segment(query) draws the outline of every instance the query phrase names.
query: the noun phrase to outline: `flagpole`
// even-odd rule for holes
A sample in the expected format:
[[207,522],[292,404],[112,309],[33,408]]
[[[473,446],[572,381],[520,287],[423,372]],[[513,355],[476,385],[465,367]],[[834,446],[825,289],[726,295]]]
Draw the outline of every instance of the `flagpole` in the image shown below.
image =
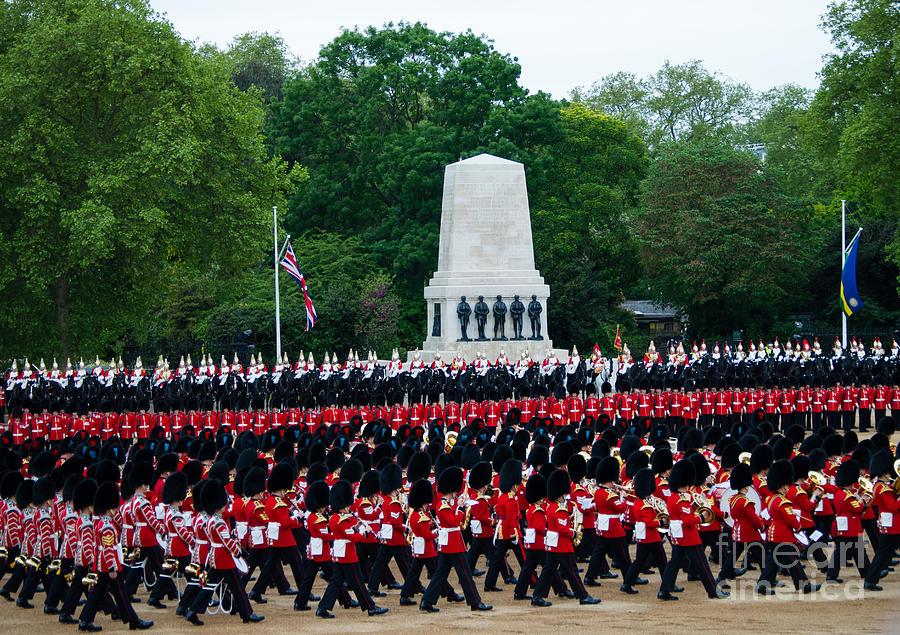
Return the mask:
[[[841,267],[842,273],[846,258],[846,202],[843,198],[841,201],[842,207],[842,214],[841,237],[842,246],[841,255]],[[848,337],[847,332],[847,315],[843,310],[841,311],[842,319],[842,346],[846,350]]]
[[277,223],[277,206],[273,206],[273,226],[274,240],[273,245],[274,265],[275,287],[275,305],[276,349],[276,363],[281,364],[281,340],[280,317],[279,268],[279,253]]

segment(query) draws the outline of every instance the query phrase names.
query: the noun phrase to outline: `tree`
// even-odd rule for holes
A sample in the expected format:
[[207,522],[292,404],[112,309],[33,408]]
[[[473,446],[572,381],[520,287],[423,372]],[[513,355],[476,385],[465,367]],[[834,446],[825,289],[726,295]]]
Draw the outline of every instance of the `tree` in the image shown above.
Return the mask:
[[595,342],[605,340],[604,324],[616,321],[617,307],[623,298],[621,291],[633,282],[641,270],[636,246],[629,236],[624,220],[629,211],[636,205],[640,182],[646,175],[648,163],[644,143],[628,131],[627,125],[618,119],[589,110],[583,104],[571,104],[561,111],[566,136],[548,148],[551,161],[546,176],[546,185],[537,192],[532,203],[536,263],[552,290],[547,314],[551,337],[558,342],[574,343],[586,350]]
[[530,96],[518,83],[520,68],[516,60],[495,50],[489,40],[469,32],[461,34],[438,33],[421,24],[400,23],[380,29],[346,30],[321,49],[318,59],[285,83],[283,100],[274,103],[269,135],[275,151],[309,169],[309,179],[291,199],[286,225],[295,234],[313,227],[344,235],[358,235],[383,271],[392,275],[399,298],[399,332],[406,346],[422,338],[426,312],[421,291],[436,266],[444,165],[483,151],[525,163],[532,193],[540,185],[545,164],[541,148],[562,136],[558,105],[543,94]]
[[[849,199],[866,209],[868,216],[896,221],[900,207],[900,184],[897,179],[900,168],[900,121],[897,116],[900,106],[900,78],[897,67],[900,27],[900,6],[890,0],[849,0],[831,3],[821,25],[831,33],[836,52],[828,56],[821,72],[821,84],[809,109],[818,161],[829,167],[835,177],[839,198]],[[895,263],[900,263],[900,233],[887,249]]]
[[752,90],[745,84],[736,83],[715,72],[708,71],[698,59],[682,64],[671,64],[668,60],[657,73],[642,79],[627,73],[616,73],[603,78],[587,90],[579,88],[574,91],[573,99],[580,100],[599,111],[617,115],[629,123],[632,132],[642,137],[651,149],[657,149],[663,142],[688,141],[715,138],[736,142],[741,140],[741,126],[753,114],[755,99]]
[[232,77],[236,86],[245,92],[254,86],[261,91],[266,102],[281,99],[283,83],[287,77],[297,66],[297,61],[290,54],[287,46],[281,36],[267,33],[249,32],[234,38],[224,55],[233,64]]
[[266,154],[261,133],[263,109],[259,95],[240,92],[230,80],[230,68],[219,58],[200,55],[142,1],[64,0],[57,2],[4,3],[0,29],[12,36],[0,46],[0,206],[0,302],[6,307],[0,316],[0,348],[10,352],[46,352],[90,347],[104,353],[131,338],[146,338],[154,304],[172,276],[188,270],[228,278],[252,261],[271,233],[270,206],[280,201],[291,180],[283,162]]
[[808,243],[797,238],[805,236],[804,214],[810,210],[792,204],[779,189],[778,182],[754,156],[710,140],[696,143],[679,143],[664,147],[653,164],[643,190],[640,209],[634,219],[634,233],[642,248],[642,259],[657,298],[683,310],[689,317],[689,329],[695,334],[728,334],[734,329],[749,329],[753,332],[766,331],[778,317],[779,310],[791,305],[792,292],[803,284],[810,256]]

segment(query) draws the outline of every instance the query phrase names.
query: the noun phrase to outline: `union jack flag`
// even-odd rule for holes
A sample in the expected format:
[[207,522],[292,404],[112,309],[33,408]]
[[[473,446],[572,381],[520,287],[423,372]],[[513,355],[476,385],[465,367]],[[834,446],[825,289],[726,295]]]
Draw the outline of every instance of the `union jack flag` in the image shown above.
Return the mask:
[[303,275],[299,269],[292,247],[288,241],[287,249],[280,263],[283,267],[298,284],[300,287],[304,296],[307,319],[306,331],[308,332],[317,322],[317,315],[309,294],[307,286]]

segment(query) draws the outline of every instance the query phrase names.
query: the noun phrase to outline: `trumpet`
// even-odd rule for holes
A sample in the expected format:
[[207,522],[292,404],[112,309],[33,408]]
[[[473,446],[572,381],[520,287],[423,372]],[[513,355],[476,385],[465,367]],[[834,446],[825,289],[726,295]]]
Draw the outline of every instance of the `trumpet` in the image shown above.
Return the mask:
[[471,517],[472,506],[467,506],[465,512],[464,517],[462,521],[460,526],[461,530],[466,530],[469,525]]

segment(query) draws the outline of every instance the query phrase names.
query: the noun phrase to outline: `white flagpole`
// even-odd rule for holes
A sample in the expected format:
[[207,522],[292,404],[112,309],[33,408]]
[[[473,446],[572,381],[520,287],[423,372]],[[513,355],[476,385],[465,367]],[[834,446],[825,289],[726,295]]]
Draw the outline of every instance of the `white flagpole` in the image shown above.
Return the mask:
[[[846,258],[846,201],[842,199],[842,215],[841,238],[842,242],[841,261],[841,269],[843,274],[843,269]],[[842,309],[841,313],[842,317],[842,344],[844,349],[846,350],[848,338],[847,331],[847,315]]]
[[273,247],[274,263],[275,285],[276,340],[276,363],[281,364],[281,340],[280,317],[279,271],[279,252],[277,222],[277,206],[273,206],[273,226],[274,238]]

